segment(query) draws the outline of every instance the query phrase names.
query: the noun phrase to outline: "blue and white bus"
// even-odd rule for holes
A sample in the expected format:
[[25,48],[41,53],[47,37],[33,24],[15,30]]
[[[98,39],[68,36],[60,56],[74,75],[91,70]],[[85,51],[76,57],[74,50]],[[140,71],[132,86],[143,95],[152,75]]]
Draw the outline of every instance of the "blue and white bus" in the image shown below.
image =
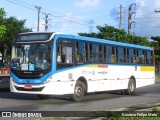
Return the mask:
[[10,88],[11,92],[20,93],[32,94],[36,94],[41,99],[47,98],[51,95],[70,95],[73,100],[78,101],[82,100],[83,96],[87,93],[94,92],[116,90],[121,90],[125,93],[131,95],[133,94],[136,88],[148,85],[154,84],[155,80],[154,50],[152,48],[148,47],[124,43],[107,40],[72,35],[50,32],[32,32],[28,33],[23,33],[18,35],[13,42],[12,49],[11,69],[10,76],[11,76],[10,83]]

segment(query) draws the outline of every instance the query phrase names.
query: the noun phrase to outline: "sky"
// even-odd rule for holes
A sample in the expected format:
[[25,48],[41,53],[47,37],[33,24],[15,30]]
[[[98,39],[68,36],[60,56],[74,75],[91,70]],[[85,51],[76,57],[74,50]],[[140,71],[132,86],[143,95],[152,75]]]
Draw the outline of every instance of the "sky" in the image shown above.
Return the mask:
[[48,15],[48,31],[58,32],[62,32],[64,33],[77,35],[77,33],[83,33],[98,32],[96,26],[100,25],[101,26],[107,25],[112,26],[119,28],[120,9],[120,5],[122,5],[122,28],[128,32],[128,9],[131,5],[130,15],[133,12],[131,16],[131,33],[140,36],[147,36],[148,38],[152,36],[160,36],[160,12],[155,12],[155,10],[160,11],[160,0],[22,0],[0,0],[0,8],[4,8],[6,12],[7,18],[13,16],[20,20],[26,20],[25,26],[28,28],[32,28],[33,31],[37,31],[38,11],[35,6],[41,7],[40,18],[40,31],[45,31],[45,15]]

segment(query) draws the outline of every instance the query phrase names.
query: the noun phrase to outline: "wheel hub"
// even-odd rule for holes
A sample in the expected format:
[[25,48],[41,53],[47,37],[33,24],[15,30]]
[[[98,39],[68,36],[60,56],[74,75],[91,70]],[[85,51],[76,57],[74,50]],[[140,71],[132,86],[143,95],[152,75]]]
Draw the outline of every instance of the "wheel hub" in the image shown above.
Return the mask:
[[75,90],[75,94],[78,96],[80,96],[82,93],[82,88],[79,86],[77,86]]

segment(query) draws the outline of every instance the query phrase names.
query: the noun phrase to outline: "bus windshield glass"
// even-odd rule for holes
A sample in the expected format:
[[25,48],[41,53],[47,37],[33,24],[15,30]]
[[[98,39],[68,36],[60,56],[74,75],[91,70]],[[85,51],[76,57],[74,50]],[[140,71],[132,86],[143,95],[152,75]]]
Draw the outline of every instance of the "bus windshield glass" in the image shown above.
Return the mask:
[[39,43],[33,44],[22,44],[18,43],[14,45],[13,45],[12,49],[12,53],[11,68],[15,70],[24,71],[41,71],[49,69],[51,65],[51,44],[43,43],[44,44]]

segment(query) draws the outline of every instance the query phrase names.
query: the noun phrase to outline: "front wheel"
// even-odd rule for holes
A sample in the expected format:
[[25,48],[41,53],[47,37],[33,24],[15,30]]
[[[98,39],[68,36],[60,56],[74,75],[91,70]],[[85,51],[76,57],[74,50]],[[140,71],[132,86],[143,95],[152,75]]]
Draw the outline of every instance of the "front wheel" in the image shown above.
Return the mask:
[[85,92],[86,84],[85,86],[84,82],[80,81],[77,81],[77,82],[74,89],[74,93],[71,97],[72,100],[77,101],[81,101],[84,96]]
[[37,93],[38,98],[43,99],[47,99],[51,96],[50,95],[38,94]]
[[126,89],[124,90],[125,94],[130,95],[132,95],[134,93],[136,86],[135,81],[131,78],[129,81],[128,85],[128,89]]

